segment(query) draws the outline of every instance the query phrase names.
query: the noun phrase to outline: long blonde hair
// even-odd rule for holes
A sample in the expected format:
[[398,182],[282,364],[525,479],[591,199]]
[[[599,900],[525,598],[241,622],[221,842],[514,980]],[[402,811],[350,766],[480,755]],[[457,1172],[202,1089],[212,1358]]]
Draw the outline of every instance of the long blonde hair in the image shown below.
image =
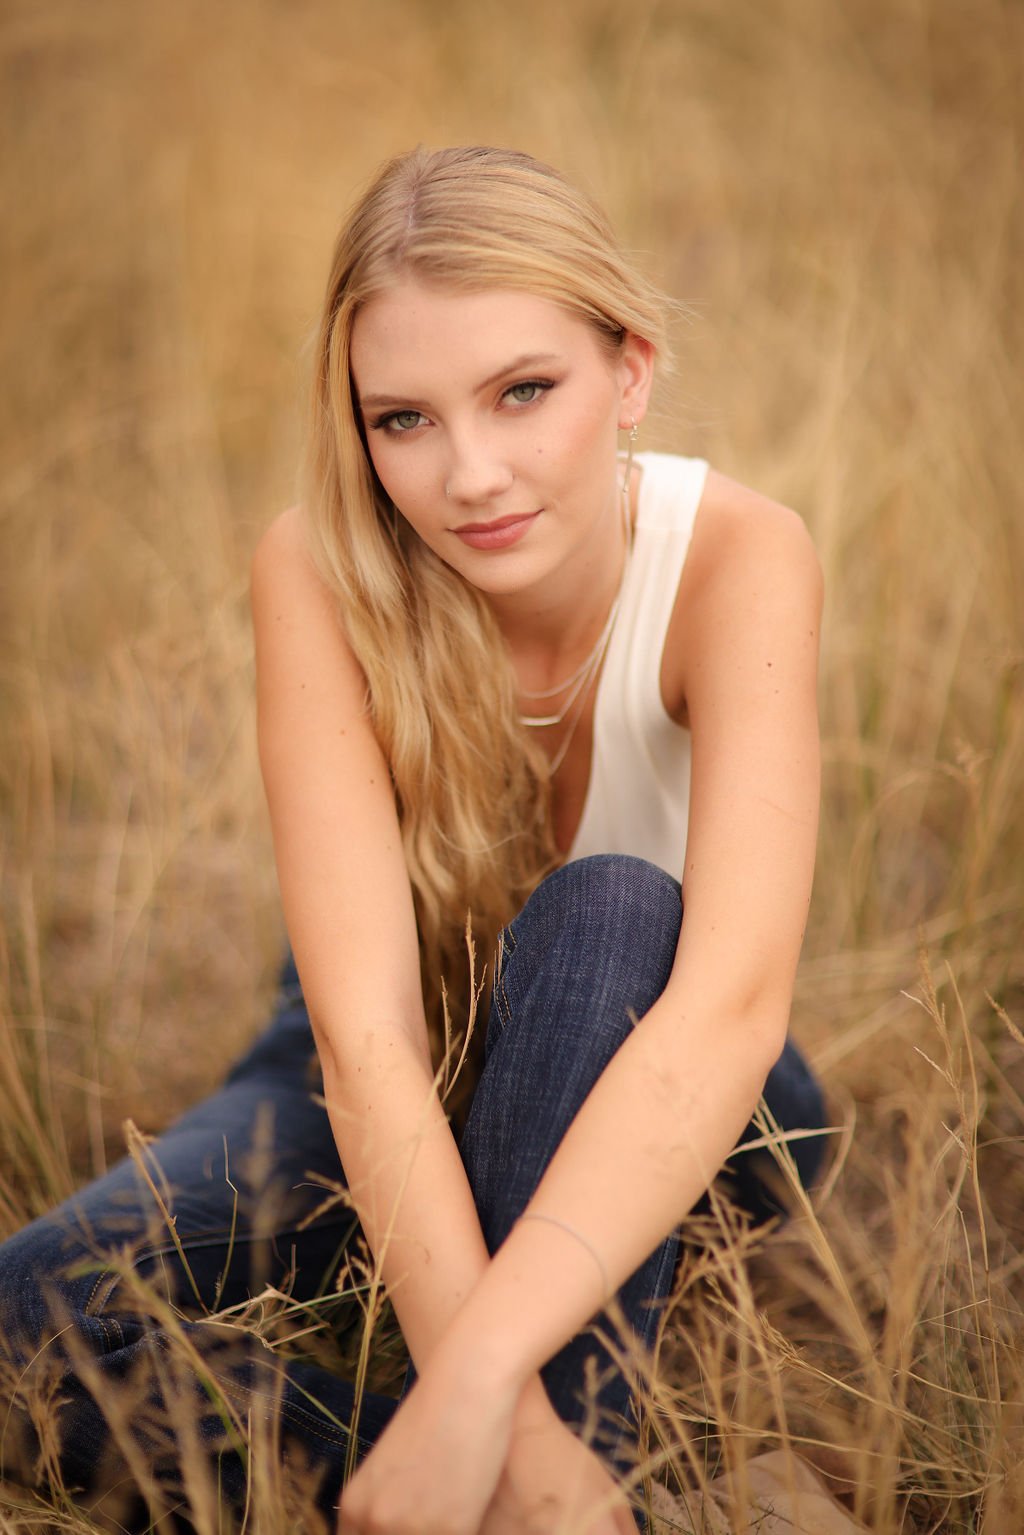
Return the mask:
[[512,667],[493,616],[482,596],[417,539],[389,501],[373,471],[353,394],[349,357],[353,323],[362,305],[401,278],[411,276],[463,290],[513,289],[548,298],[593,327],[613,356],[629,331],[661,347],[665,300],[628,265],[601,210],[556,172],[521,152],[465,146],[432,152],[420,149],[386,162],[340,231],[332,261],[315,359],[303,492],[318,568],[338,597],[346,635],[366,676],[370,717],[392,773],[419,927],[425,998],[436,1003],[442,976],[451,996],[465,995],[467,911],[480,952],[488,957],[499,932],[557,857],[550,826],[548,769],[545,758],[519,723]]

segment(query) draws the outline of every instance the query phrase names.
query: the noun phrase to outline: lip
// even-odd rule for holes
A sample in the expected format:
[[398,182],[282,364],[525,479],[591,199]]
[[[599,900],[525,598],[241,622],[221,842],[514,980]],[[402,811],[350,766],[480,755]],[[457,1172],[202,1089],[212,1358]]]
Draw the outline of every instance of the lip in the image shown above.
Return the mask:
[[453,530],[460,539],[471,547],[481,549],[495,549],[508,547],[524,535],[529,526],[539,515],[540,511],[501,518],[485,523],[465,524]]

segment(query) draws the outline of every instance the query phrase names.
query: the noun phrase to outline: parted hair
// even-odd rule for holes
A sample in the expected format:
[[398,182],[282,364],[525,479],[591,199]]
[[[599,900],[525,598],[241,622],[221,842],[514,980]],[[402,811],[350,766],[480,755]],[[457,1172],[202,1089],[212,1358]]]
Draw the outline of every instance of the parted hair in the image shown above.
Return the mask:
[[482,595],[421,542],[391,503],[374,473],[350,375],[350,346],[355,315],[375,295],[407,277],[469,291],[512,289],[547,298],[593,327],[612,357],[630,332],[662,347],[665,301],[625,258],[601,209],[557,172],[523,153],[484,147],[458,147],[432,151],[419,148],[384,164],[343,225],[336,242],[316,345],[303,488],[314,559],[338,599],[341,622],[366,678],[368,710],[392,776],[417,914],[427,1013],[439,1014],[442,977],[450,999],[466,1010],[466,914],[470,914],[477,951],[489,959],[500,930],[558,858],[551,831],[549,777],[545,756],[519,722],[513,671],[494,618]]

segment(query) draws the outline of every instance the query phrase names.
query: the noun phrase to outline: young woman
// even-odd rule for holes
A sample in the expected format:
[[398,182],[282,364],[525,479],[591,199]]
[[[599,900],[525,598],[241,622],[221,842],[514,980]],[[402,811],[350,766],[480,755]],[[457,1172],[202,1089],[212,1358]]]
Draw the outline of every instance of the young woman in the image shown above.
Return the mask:
[[[800,519],[694,460],[633,452],[662,345],[663,302],[627,264],[598,209],[549,168],[515,152],[460,149],[407,155],[385,166],[342,229],[318,340],[305,503],[280,517],[260,542],[253,569],[261,755],[293,956],[275,1021],[217,1094],[148,1152],[176,1226],[151,1234],[152,1196],[129,1163],[3,1248],[0,1278],[25,1336],[44,1330],[43,1274],[78,1344],[50,1348],[64,1375],[64,1472],[86,1485],[108,1440],[99,1387],[154,1351],[155,1328],[125,1310],[123,1275],[103,1255],[133,1237],[132,1261],[193,1311],[227,1305],[287,1271],[300,1298],[328,1287],[353,1216],[338,1206],[317,1216],[316,1176],[343,1180],[394,1305],[414,1368],[400,1405],[369,1396],[354,1423],[351,1387],[306,1363],[279,1364],[197,1320],[188,1333],[229,1402],[274,1415],[287,1454],[314,1462],[343,1535],[633,1529],[610,1472],[626,1463],[630,1402],[624,1352],[641,1361],[671,1285],[680,1225],[743,1136],[762,1092],[785,1131],[822,1126],[821,1096],[785,1032],[812,879],[819,781],[815,694],[822,579]],[[467,915],[491,993],[484,1059],[473,1041],[452,1089],[440,1017],[468,1015]],[[776,1209],[751,1154],[732,1161],[732,1192],[758,1219]],[[172,1487],[174,1454],[136,1419],[132,1428]],[[819,1141],[791,1143],[802,1177],[814,1174]],[[222,1414],[203,1412],[197,1434],[223,1449]],[[310,1024],[322,1071],[323,1109],[309,1082]],[[362,1462],[342,1492],[342,1473],[352,1433]],[[220,1478],[229,1497],[242,1486],[227,1457]]]

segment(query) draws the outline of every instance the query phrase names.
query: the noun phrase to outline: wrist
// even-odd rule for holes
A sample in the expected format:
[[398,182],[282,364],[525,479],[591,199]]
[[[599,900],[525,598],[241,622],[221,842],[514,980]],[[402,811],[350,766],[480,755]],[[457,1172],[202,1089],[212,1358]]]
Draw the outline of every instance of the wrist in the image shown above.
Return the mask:
[[606,1267],[590,1243],[560,1219],[545,1216],[535,1221],[519,1221],[447,1328],[440,1343],[454,1373],[472,1377],[473,1385],[514,1401],[551,1356],[607,1298]]
[[[467,1399],[491,1402],[505,1400],[517,1409],[529,1379],[519,1366],[501,1331],[468,1327],[464,1315],[459,1312],[448,1326],[432,1352],[423,1372],[445,1382],[447,1388]],[[537,1392],[547,1400],[539,1377],[535,1376],[536,1388],[526,1394],[524,1411],[539,1412],[541,1405]]]

